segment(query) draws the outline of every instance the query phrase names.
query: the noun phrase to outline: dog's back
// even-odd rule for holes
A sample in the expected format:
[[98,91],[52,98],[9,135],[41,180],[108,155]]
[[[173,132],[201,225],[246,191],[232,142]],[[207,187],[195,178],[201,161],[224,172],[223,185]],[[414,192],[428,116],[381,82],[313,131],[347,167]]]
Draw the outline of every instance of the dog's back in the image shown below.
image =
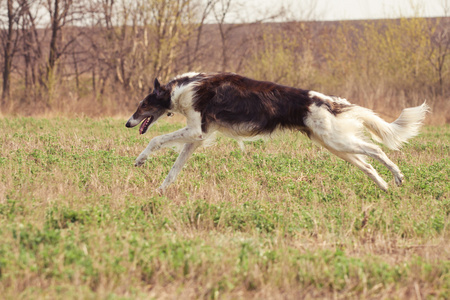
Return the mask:
[[310,112],[310,105],[322,106],[334,116],[351,106],[350,103],[340,103],[318,97],[310,91],[281,85],[271,82],[255,80],[231,73],[218,73],[214,74],[199,74],[188,79],[181,76],[174,80],[179,86],[192,85],[188,91],[192,93],[192,105],[195,110],[201,113],[202,119],[202,130],[206,133],[211,125],[229,130],[234,129],[239,135],[248,136],[253,136],[261,134],[269,134],[278,129],[291,129],[303,131],[308,134],[309,130],[304,122]]

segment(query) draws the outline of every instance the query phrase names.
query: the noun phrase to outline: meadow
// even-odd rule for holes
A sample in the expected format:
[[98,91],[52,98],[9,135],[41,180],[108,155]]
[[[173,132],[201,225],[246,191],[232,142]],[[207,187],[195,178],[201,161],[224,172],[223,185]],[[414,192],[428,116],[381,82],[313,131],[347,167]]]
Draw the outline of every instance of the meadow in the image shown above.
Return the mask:
[[177,153],[169,149],[157,152],[139,169],[132,165],[151,137],[183,127],[182,120],[176,117],[160,121],[141,137],[137,129],[125,129],[126,118],[62,118],[8,117],[0,118],[0,293],[5,299],[237,299],[241,298],[276,299],[325,298],[346,299],[359,298],[450,299],[450,126],[428,126],[401,151],[384,150],[403,172],[406,180],[403,186],[396,187],[388,170],[376,162],[372,164],[390,185],[389,192],[383,192],[359,170],[316,146],[300,133],[277,135],[266,141],[247,142],[245,152],[231,139],[220,136],[214,146],[199,149],[188,162],[175,183],[162,196],[156,192],[176,158]]

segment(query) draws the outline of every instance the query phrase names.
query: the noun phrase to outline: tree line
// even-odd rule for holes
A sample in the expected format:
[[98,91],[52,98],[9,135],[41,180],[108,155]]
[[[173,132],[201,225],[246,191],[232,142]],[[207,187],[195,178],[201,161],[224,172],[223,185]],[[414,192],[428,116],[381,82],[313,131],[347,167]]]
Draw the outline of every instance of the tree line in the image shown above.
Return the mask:
[[64,78],[74,78],[78,89],[80,86],[80,77],[90,73],[94,93],[103,94],[107,83],[112,80],[126,90],[142,88],[149,76],[160,76],[165,78],[174,71],[174,61],[185,43],[195,40],[197,44],[191,45],[187,60],[190,65],[199,53],[199,41],[205,19],[217,5],[219,1],[208,1],[202,5],[189,0],[135,0],[0,0],[2,49],[2,101],[10,98],[13,75],[18,78],[27,91],[33,91],[33,96],[47,98],[50,102],[55,88]]
[[[102,107],[106,105],[116,107],[115,112],[120,111],[121,104],[134,101],[148,91],[155,76],[163,82],[180,73],[190,71],[232,71],[263,80],[270,80],[289,85],[343,95],[367,106],[376,106],[378,99],[405,99],[418,102],[424,97],[448,109],[449,80],[450,23],[448,18],[405,18],[394,20],[327,22],[292,21],[284,10],[268,12],[250,23],[240,16],[241,6],[237,0],[0,0],[0,65],[2,72],[1,107],[3,111],[14,111],[18,105],[26,105],[34,110],[58,110],[62,104],[85,101],[84,110],[90,106]],[[309,9],[315,3],[310,0]]]

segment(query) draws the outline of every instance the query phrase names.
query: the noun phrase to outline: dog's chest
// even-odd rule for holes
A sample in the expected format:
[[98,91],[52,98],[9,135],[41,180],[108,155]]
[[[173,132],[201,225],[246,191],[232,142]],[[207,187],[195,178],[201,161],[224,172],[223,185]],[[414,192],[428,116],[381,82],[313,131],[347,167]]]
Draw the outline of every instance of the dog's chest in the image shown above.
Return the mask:
[[176,112],[180,113],[186,116],[187,115],[193,110],[193,100],[195,93],[192,88],[192,87],[191,83],[187,85],[183,85],[175,88],[172,92],[171,97],[172,105],[172,109],[175,113]]

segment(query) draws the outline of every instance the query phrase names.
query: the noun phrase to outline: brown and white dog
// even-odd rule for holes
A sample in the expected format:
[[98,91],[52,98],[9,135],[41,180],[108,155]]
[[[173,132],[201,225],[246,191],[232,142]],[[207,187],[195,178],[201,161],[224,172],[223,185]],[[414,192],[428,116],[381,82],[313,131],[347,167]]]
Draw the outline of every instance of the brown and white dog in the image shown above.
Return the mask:
[[275,83],[253,80],[233,73],[186,73],[175,78],[162,87],[156,78],[153,92],[146,96],[139,104],[137,110],[126,123],[126,127],[133,127],[142,122],[139,131],[143,135],[161,116],[179,112],[187,118],[187,126],[174,132],[153,138],[145,149],[136,159],[135,166],[141,166],[152,152],[162,148],[183,145],[182,151],[159,190],[163,192],[176,178],[181,169],[195,149],[214,137],[216,131],[240,140],[270,134],[279,129],[297,130],[303,132],[313,141],[321,145],[337,156],[358,167],[384,191],[388,190],[388,185],[365,159],[366,155],[379,161],[391,171],[397,185],[401,185],[404,178],[397,165],[393,163],[379,147],[368,140],[364,134],[364,127],[376,141],[384,143],[389,149],[398,149],[411,138],[417,135],[429,108],[424,102],[421,106],[404,109],[396,121],[389,124],[369,109],[354,105],[342,98],[327,96],[317,92],[284,86]]

